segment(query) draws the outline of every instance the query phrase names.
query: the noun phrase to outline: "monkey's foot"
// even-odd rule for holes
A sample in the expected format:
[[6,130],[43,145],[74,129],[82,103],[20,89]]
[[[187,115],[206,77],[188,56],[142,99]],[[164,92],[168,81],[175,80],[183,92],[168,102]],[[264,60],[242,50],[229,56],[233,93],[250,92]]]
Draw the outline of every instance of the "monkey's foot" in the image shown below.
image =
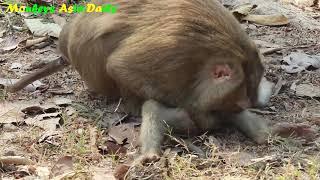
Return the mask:
[[269,135],[268,133],[262,133],[257,136],[253,138],[253,141],[260,145],[267,144]]
[[146,153],[142,155],[136,159],[134,164],[140,164],[144,165],[148,163],[151,163],[156,162],[160,160],[160,155],[158,153],[148,152],[150,153]]

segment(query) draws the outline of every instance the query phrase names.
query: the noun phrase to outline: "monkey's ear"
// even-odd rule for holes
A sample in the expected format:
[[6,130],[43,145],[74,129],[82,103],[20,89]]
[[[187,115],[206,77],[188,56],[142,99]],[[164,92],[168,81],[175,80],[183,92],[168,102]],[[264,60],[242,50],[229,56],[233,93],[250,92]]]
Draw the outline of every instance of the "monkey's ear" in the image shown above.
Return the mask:
[[211,70],[212,75],[213,79],[227,79],[231,77],[233,73],[232,74],[232,70],[229,64],[217,64],[213,66]]

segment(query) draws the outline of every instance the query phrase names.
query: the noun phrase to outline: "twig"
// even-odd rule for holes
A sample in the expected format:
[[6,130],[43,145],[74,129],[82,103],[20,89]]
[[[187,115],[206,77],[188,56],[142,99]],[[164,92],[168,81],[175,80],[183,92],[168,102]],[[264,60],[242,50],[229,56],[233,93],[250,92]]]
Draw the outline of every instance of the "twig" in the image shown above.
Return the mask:
[[284,49],[283,47],[278,47],[280,48],[271,48],[261,53],[264,55],[268,55],[278,51]]
[[276,114],[276,112],[268,111],[265,110],[253,109],[254,108],[250,109],[252,108],[248,109],[250,111],[255,113],[264,115],[267,114]]
[[27,158],[19,156],[2,156],[4,157],[0,157],[0,165],[16,164],[17,165],[27,165],[34,164],[34,162]]
[[279,77],[279,79],[274,88],[274,91],[273,96],[279,95],[278,94],[280,91],[283,85],[285,85],[286,81],[281,77]]
[[313,46],[317,46],[320,45],[319,43],[317,43],[315,44],[303,45],[291,47],[292,46],[284,47],[274,48],[270,48],[270,49],[260,53],[264,54],[262,55],[269,55],[280,50],[284,49],[289,50],[303,48],[308,48]]
[[122,98],[120,98],[116,108],[114,111],[114,112],[118,112],[117,111],[122,101]]

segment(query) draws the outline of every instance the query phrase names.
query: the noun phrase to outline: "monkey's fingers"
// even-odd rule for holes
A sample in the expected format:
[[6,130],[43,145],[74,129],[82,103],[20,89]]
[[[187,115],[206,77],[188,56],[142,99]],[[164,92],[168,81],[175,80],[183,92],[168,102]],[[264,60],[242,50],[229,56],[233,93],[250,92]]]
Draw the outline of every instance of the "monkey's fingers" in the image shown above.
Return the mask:
[[159,161],[160,159],[160,155],[157,153],[153,153],[149,152],[151,153],[146,153],[137,158],[134,162],[133,165],[140,164],[145,165],[149,163],[153,163]]

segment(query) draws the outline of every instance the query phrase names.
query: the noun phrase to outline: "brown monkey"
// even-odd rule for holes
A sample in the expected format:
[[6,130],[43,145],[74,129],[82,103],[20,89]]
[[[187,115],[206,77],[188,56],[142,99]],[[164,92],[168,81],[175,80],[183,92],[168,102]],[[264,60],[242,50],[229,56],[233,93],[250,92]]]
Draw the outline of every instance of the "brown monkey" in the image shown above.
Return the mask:
[[[118,7],[118,12],[114,14],[102,13],[91,13],[81,14],[74,18],[72,22],[63,28],[60,36],[59,47],[65,62],[55,66],[48,65],[43,69],[51,67],[52,71],[57,70],[69,63],[77,70],[90,89],[110,97],[124,97],[127,103],[128,111],[137,113],[141,107],[143,120],[141,132],[142,148],[142,161],[157,159],[160,152],[160,145],[165,133],[166,127],[172,127],[174,131],[180,131],[186,133],[195,131],[200,132],[211,130],[223,121],[233,124],[258,143],[262,143],[266,138],[267,127],[264,121],[246,110],[246,108],[266,103],[270,97],[270,93],[259,97],[258,90],[265,86],[262,80],[264,70],[259,53],[255,45],[241,27],[236,19],[217,0],[163,0],[159,1],[151,0],[114,0],[110,2]],[[28,76],[24,81],[47,75],[41,69],[37,74]],[[16,90],[20,89],[27,83],[19,83],[8,89]],[[108,3],[108,0],[94,0],[93,3],[98,4]],[[53,64],[60,63],[60,59],[53,62]]]

